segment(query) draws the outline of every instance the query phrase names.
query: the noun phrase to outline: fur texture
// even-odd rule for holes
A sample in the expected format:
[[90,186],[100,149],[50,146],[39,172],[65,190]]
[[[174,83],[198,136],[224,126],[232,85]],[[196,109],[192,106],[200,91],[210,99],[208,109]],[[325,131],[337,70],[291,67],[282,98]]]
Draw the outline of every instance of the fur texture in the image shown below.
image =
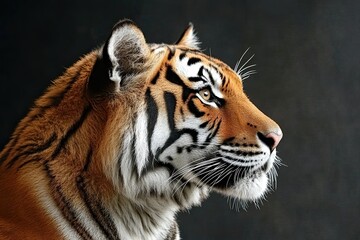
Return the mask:
[[246,201],[255,201],[265,194],[270,183],[267,176],[274,176],[273,164],[276,159],[276,147],[282,136],[279,126],[255,107],[243,93],[241,76],[220,61],[201,53],[192,25],[188,27],[175,45],[148,44],[139,28],[129,20],[123,20],[115,25],[111,34],[103,46],[82,58],[57,79],[37,101],[26,117],[20,122],[11,139],[0,155],[0,239],[180,239],[175,215],[179,210],[198,205],[214,190],[231,197]]

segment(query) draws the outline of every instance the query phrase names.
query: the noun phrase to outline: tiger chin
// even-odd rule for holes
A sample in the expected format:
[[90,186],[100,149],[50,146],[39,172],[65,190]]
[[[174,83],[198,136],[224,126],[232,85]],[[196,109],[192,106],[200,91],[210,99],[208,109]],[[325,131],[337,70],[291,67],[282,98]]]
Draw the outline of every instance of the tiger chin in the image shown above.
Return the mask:
[[122,20],[114,26],[109,37],[102,46],[83,57],[58,78],[35,103],[31,110],[16,128],[9,142],[0,154],[0,239],[181,239],[175,217],[178,211],[198,205],[213,191],[245,201],[255,201],[263,196],[269,187],[269,177],[274,176],[274,163],[277,159],[276,148],[282,137],[282,132],[278,125],[254,106],[244,93],[242,82],[244,68],[235,71],[219,60],[204,54],[200,48],[191,23],[175,44],[148,44],[140,30],[131,20]]

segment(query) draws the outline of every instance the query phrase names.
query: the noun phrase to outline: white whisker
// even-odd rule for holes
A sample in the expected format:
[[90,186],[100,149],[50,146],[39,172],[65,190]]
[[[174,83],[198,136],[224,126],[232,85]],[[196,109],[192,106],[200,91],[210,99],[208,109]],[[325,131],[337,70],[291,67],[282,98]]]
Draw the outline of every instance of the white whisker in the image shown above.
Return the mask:
[[247,48],[243,54],[242,55],[240,59],[236,64],[234,68],[234,71],[237,72],[238,72],[239,65],[240,65],[243,58],[246,54],[250,48],[251,47]]
[[238,71],[237,70],[238,75],[242,75],[243,71],[245,71],[245,70],[256,66],[256,64],[252,64],[248,66],[243,68],[244,69],[242,69]]
[[248,48],[242,55],[239,61],[237,61],[236,66],[235,64],[234,71],[242,78],[240,79],[244,80],[248,78],[252,75],[256,73],[256,71],[254,70],[250,70],[244,73],[244,71],[252,68],[256,66],[256,64],[252,64],[247,66],[248,63],[252,60],[255,55],[256,54],[251,55],[249,59],[243,64],[239,67],[241,63],[241,62],[250,48]]

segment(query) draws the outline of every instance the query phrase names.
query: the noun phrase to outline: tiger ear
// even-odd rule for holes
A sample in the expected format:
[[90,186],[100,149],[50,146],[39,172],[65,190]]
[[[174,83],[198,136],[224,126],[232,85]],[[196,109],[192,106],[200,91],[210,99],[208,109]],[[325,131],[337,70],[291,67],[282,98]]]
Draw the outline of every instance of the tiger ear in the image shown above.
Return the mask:
[[177,40],[176,45],[182,45],[193,49],[200,50],[200,43],[198,38],[197,37],[192,23],[189,23],[188,27],[185,30],[178,41]]
[[144,69],[144,66],[150,54],[150,50],[142,32],[131,20],[122,20],[115,25],[110,36],[102,48],[100,49],[98,57],[95,63],[88,81],[88,90],[91,95],[101,95],[105,93],[112,93],[118,91],[122,85],[126,84],[130,78],[139,73]]

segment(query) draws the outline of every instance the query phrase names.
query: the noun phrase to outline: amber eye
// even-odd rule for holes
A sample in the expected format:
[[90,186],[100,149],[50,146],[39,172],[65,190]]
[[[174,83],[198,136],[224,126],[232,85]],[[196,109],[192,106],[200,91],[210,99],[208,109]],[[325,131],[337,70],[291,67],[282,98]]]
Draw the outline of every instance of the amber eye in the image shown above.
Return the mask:
[[211,93],[209,89],[205,88],[206,89],[203,89],[199,91],[199,95],[204,99],[202,100],[209,101],[210,101],[211,97]]

